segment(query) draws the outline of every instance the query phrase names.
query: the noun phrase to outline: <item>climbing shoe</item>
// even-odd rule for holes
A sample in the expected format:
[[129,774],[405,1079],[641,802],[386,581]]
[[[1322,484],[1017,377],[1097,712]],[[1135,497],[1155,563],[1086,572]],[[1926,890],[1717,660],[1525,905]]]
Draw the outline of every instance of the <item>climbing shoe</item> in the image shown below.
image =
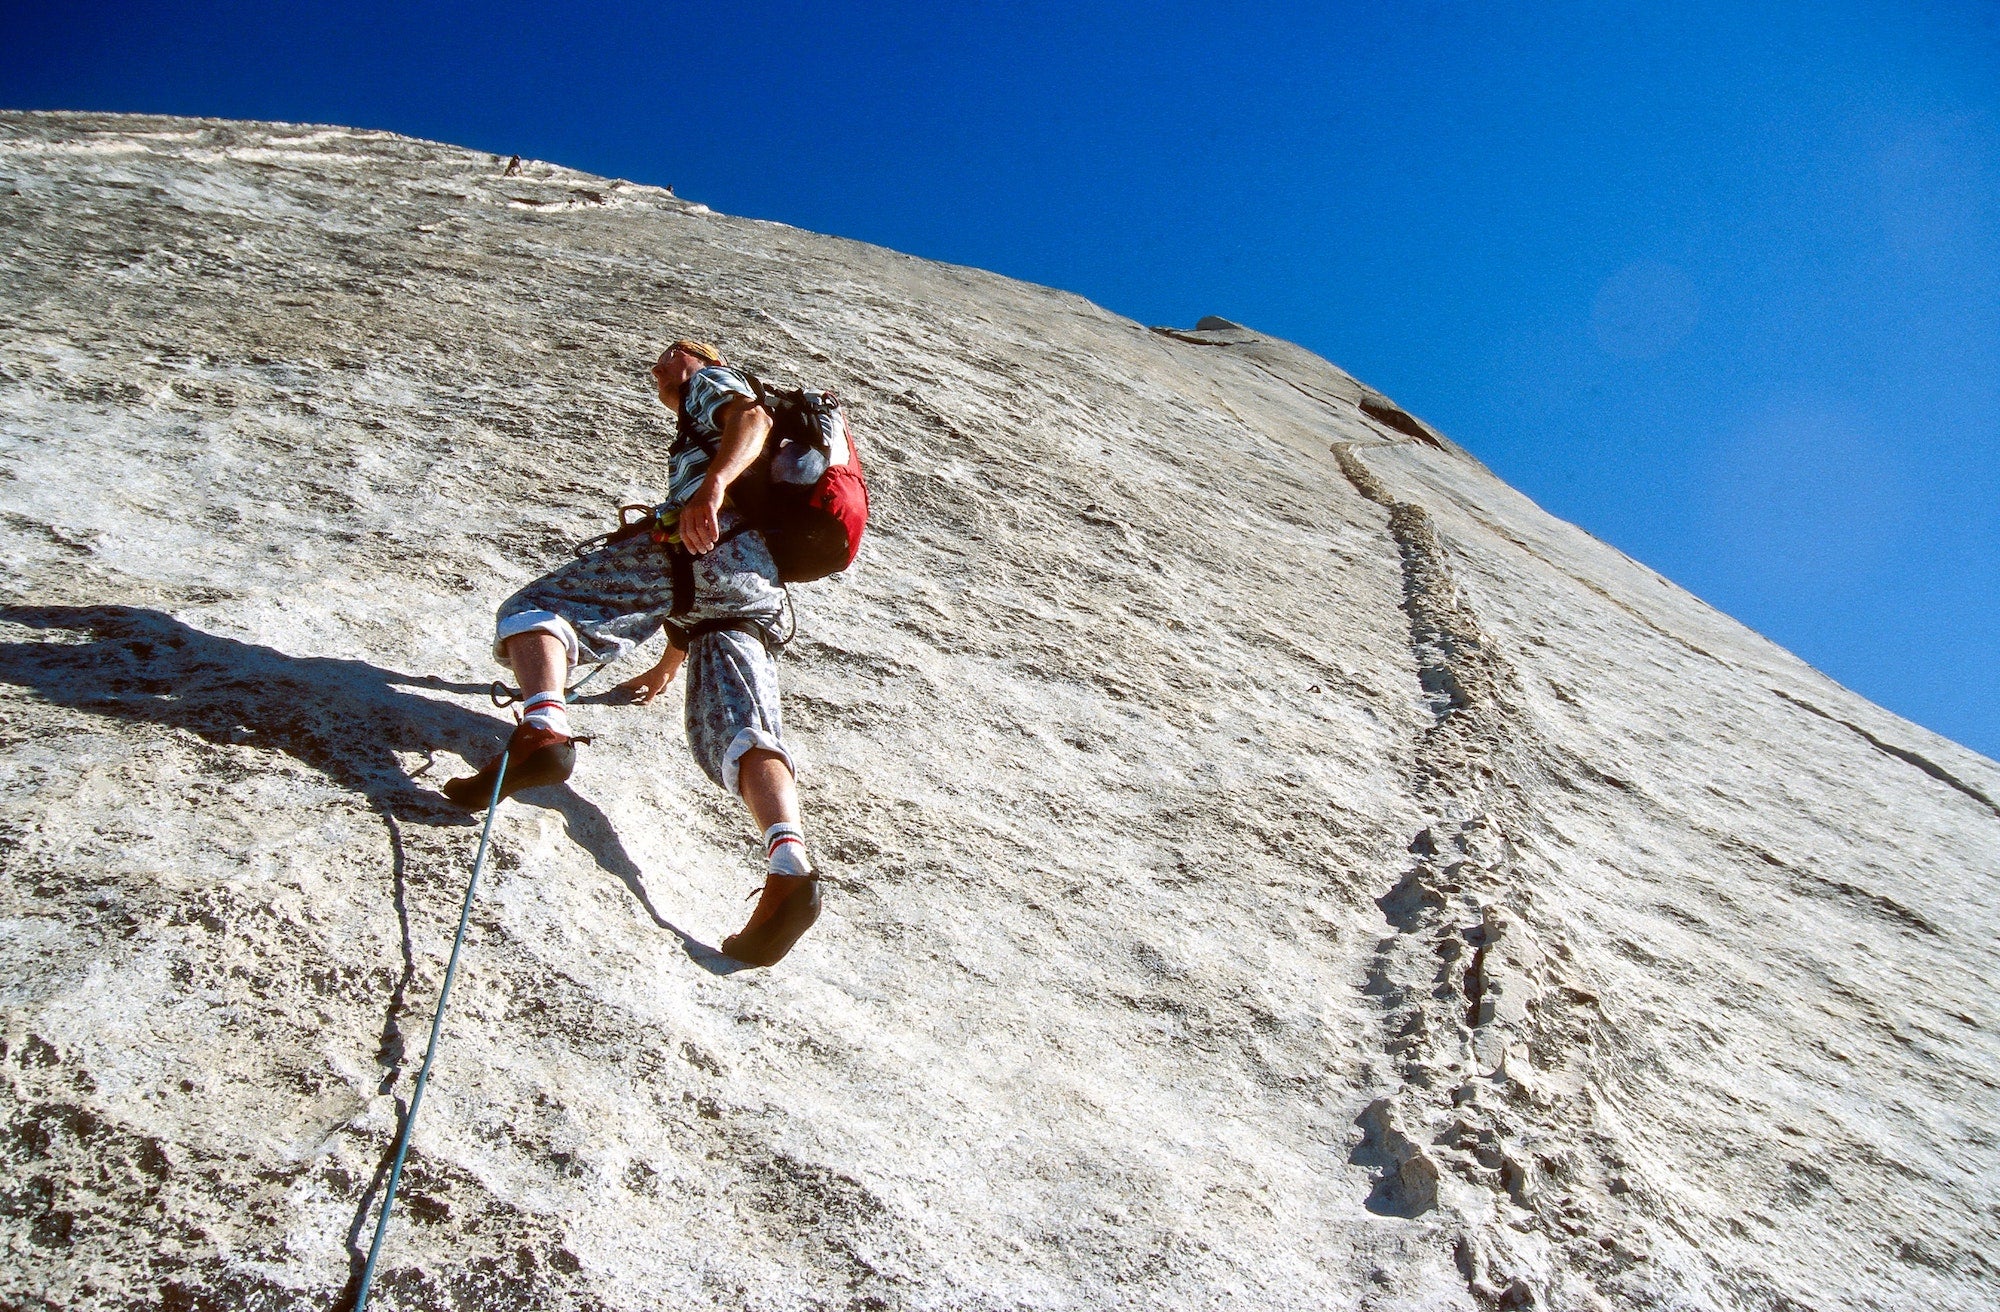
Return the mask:
[[[570,778],[575,762],[575,738],[524,722],[515,728],[505,753],[506,771],[499,796],[502,800],[524,789],[558,784]],[[493,797],[494,782],[501,768],[502,756],[495,756],[476,775],[450,780],[441,787],[445,796],[455,804],[473,810],[483,809]]]
[[818,873],[801,876],[770,875],[758,907],[746,929],[723,940],[720,951],[732,958],[751,966],[768,967],[780,961],[820,916],[823,901]]

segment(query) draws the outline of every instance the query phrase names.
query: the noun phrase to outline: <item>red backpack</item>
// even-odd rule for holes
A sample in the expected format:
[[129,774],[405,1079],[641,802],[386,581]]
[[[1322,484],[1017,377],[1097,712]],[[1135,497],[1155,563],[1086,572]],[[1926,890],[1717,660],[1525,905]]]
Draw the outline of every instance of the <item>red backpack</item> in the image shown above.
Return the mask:
[[[762,531],[784,583],[815,581],[850,567],[856,557],[867,522],[869,499],[860,459],[838,397],[829,391],[771,388],[747,370],[739,370],[757,393],[758,403],[773,418],[763,455],[730,486],[731,499],[751,526]],[[654,505],[621,505],[619,528],[576,544],[578,557],[645,532],[664,542],[667,527],[658,521]],[[678,440],[698,440],[683,414]]]
[[757,393],[759,404],[773,417],[763,457],[730,487],[732,500],[764,535],[784,583],[815,581],[848,568],[856,558],[867,522],[869,499],[861,462],[839,398],[829,391],[772,388],[747,371],[741,371]]

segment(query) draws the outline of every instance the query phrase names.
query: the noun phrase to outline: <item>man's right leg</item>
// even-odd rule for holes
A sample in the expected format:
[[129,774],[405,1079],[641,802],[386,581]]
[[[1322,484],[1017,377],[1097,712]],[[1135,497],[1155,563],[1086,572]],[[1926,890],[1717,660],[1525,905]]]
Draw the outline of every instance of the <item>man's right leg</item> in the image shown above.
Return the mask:
[[524,723],[534,723],[569,737],[570,730],[564,705],[564,694],[568,673],[567,653],[563,641],[546,631],[536,630],[515,635],[503,644],[510,665],[513,669],[523,697]]
[[[526,698],[523,720],[509,744],[503,794],[567,779],[576,752],[563,703],[565,682],[573,668],[587,660],[598,663],[614,660],[656,632],[674,603],[672,565],[665,548],[643,533],[572,560],[527,585],[502,602],[497,613],[492,652],[496,660],[511,668]],[[445,785],[446,796],[470,809],[484,807],[492,796],[501,761],[497,757],[477,775]]]
[[524,695],[562,690],[567,676],[567,655],[564,643],[556,636],[543,630],[534,630],[512,636],[504,644],[506,655]]
[[[504,756],[506,777],[501,783],[501,798],[527,788],[563,783],[573,770],[575,750],[564,706],[564,692],[568,671],[568,653],[564,640],[545,630],[535,629],[513,635],[502,642],[501,647],[520,684],[524,700],[524,716],[511,737]],[[497,757],[475,775],[448,781],[441,790],[451,801],[471,809],[484,808],[492,798],[504,758]]]

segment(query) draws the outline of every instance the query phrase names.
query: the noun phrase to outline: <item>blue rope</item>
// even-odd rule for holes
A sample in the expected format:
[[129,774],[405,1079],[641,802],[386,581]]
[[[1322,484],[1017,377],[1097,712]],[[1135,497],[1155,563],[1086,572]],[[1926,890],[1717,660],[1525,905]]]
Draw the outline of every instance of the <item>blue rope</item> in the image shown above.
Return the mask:
[[486,855],[507,766],[507,753],[503,751],[454,941],[432,1025],[428,1046],[413,1089],[410,1107],[401,1134],[355,1306],[355,1312],[366,1312],[376,1266],[389,1222],[391,1209],[439,1040],[447,1002],[467,932],[474,897]]
[[595,665],[583,678],[565,688],[564,693],[566,700],[573,697],[576,692],[610,666],[610,660]]

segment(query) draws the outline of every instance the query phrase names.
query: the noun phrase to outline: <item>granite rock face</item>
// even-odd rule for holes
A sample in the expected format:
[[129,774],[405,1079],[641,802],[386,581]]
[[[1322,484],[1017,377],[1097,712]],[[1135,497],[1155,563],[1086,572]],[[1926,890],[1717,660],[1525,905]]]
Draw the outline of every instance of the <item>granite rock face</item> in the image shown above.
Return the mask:
[[1224,321],[1153,331],[1062,293],[708,210],[659,190],[367,131],[167,119],[0,115],[0,827],[4,999],[0,1307],[334,1309],[350,1296],[442,972],[477,831],[431,791],[508,731],[486,696],[492,605],[660,487],[671,426],[644,373],[663,340],[697,332],[774,378],[830,385],[848,398],[877,505],[859,568],[798,592],[798,636],[783,664],[813,846],[833,877],[825,919],[779,969],[733,972],[710,946],[740,924],[760,870],[748,821],[687,759],[675,695],[643,709],[585,701],[577,778],[506,805],[378,1285],[385,1308],[1960,1308],[1993,1305],[2000,1235],[2000,766],[1880,710],[1515,492],[1401,407],[1303,350]]

